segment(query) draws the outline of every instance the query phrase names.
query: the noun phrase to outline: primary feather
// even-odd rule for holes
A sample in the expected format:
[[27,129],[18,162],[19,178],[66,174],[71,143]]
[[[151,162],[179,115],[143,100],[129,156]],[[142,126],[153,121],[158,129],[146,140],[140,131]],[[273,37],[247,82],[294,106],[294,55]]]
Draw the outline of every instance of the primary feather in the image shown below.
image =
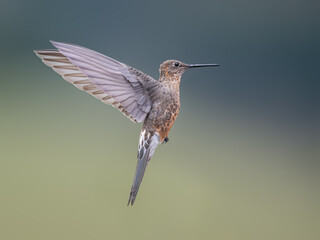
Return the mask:
[[134,122],[143,122],[151,108],[152,103],[147,89],[158,82],[151,77],[123,63],[117,61],[111,58],[89,49],[72,44],[56,42],[51,43],[58,49],[48,50],[36,50],[35,52],[42,60],[45,64],[53,68],[53,70],[62,75],[64,79],[71,83],[81,90],[85,91],[105,103],[113,106],[117,108],[126,116]]

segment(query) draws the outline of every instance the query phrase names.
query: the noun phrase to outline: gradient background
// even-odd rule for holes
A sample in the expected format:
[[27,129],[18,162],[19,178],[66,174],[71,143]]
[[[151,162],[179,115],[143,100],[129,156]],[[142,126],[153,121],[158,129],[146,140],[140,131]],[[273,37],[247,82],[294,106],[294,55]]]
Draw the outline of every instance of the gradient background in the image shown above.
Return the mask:
[[[319,139],[320,19],[318,1],[287,0],[253,1],[171,1],[43,1],[1,0],[0,7],[1,52],[0,93],[1,124],[0,179],[0,239],[10,240],[115,239],[273,239],[320,239],[320,164]],[[195,69],[184,74],[181,86],[181,112],[170,134],[170,143],[160,146],[149,165],[136,202],[132,208],[126,206],[136,164],[136,155],[140,125],[132,123],[117,111],[70,85],[38,59],[33,53],[34,49],[51,48],[49,40],[72,42],[96,50],[139,69],[157,78],[159,64],[164,60],[174,58],[189,63],[221,63],[221,68]]]

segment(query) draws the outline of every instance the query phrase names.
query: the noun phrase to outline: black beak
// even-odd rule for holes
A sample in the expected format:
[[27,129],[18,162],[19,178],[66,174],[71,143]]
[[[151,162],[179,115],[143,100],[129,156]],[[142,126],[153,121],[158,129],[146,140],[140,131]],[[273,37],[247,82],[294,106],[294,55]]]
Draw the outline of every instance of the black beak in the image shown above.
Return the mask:
[[189,68],[204,67],[212,67],[221,66],[218,64],[188,64],[187,67]]

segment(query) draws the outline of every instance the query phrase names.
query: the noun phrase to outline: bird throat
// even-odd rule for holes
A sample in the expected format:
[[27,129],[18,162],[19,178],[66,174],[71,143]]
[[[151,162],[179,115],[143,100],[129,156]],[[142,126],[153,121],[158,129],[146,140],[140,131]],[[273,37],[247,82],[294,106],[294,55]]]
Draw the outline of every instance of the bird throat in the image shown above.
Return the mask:
[[179,92],[179,87],[181,79],[181,75],[177,74],[165,74],[165,75],[160,77],[159,82],[164,86],[169,89],[172,89],[173,91],[177,91],[178,94]]

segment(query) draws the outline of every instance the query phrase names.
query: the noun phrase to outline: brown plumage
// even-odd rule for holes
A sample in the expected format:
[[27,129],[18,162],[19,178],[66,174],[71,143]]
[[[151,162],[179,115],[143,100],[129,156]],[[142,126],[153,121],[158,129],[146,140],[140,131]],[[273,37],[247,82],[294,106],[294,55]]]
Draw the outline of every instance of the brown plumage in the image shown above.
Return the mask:
[[159,143],[165,143],[169,140],[168,136],[169,132],[179,113],[180,106],[179,87],[182,74],[188,69],[198,67],[219,66],[216,64],[186,64],[176,60],[167,60],[160,65],[160,77],[158,81],[140,71],[120,62],[96,52],[83,47],[71,44],[56,42],[51,43],[58,49],[48,50],[36,50],[35,52],[42,60],[47,65],[51,67],[65,79],[81,90],[85,91],[105,103],[117,108],[126,116],[134,122],[143,122],[139,143],[136,172],[131,189],[128,204],[133,204],[139,189],[148,162],[154,153]]

